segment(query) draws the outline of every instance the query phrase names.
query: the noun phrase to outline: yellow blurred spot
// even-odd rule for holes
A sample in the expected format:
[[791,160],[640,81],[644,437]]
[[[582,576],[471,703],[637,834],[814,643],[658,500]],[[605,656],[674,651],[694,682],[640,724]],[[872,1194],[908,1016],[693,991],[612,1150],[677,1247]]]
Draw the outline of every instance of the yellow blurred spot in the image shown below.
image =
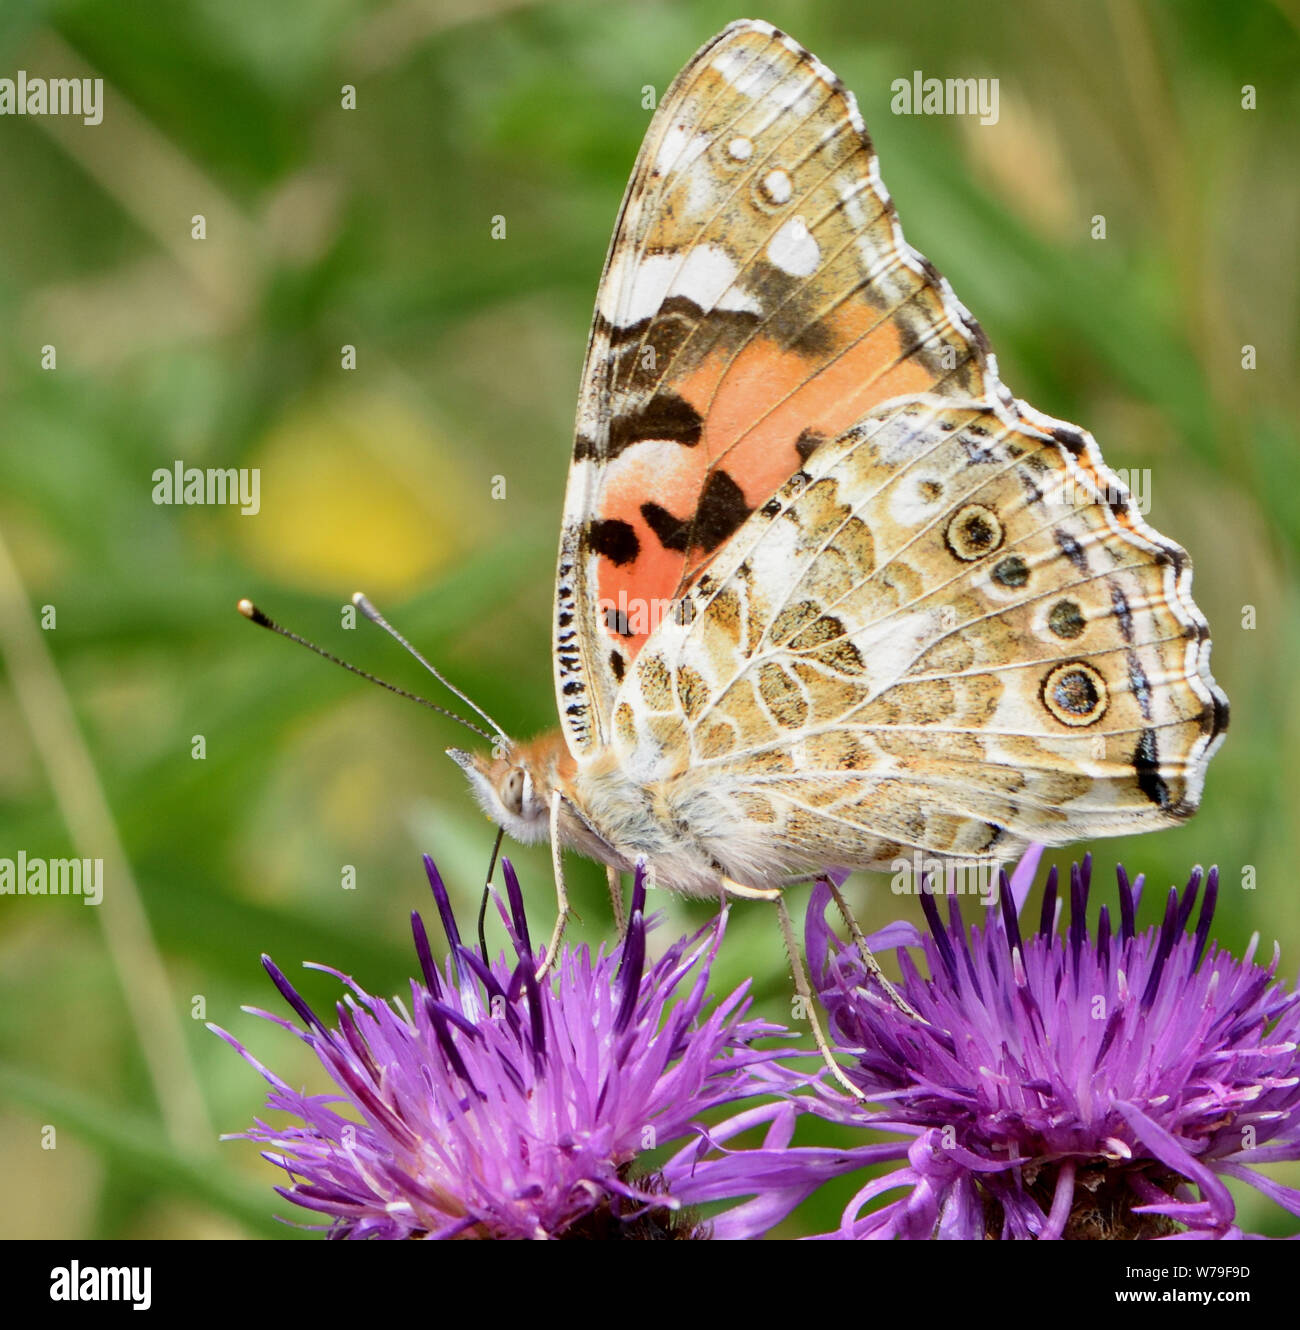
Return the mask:
[[273,580],[321,593],[342,594],[359,584],[376,594],[413,593],[428,584],[440,568],[478,542],[483,509],[470,499],[465,479],[446,440],[400,401],[379,396],[358,400],[350,396],[346,403],[329,399],[305,405],[275,427],[247,463],[261,470],[260,511],[254,516],[232,515],[236,541],[251,565]]

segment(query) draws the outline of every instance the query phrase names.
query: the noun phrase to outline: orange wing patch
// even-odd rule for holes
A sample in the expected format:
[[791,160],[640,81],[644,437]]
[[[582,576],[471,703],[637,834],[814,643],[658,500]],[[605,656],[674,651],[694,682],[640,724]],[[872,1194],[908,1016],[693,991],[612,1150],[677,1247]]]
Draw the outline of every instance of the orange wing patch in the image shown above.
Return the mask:
[[[749,342],[736,357],[716,352],[675,389],[702,418],[702,430],[694,443],[649,438],[627,447],[607,467],[597,518],[598,593],[606,631],[627,660],[634,659],[646,637],[727,538],[797,470],[822,440],[837,437],[876,405],[890,398],[926,391],[934,381],[927,369],[906,356],[898,327],[883,320],[853,338],[845,332],[867,322],[861,306],[838,311],[831,324],[834,341],[843,347],[823,368],[763,337]],[[610,529],[619,531],[619,545],[601,550]]]

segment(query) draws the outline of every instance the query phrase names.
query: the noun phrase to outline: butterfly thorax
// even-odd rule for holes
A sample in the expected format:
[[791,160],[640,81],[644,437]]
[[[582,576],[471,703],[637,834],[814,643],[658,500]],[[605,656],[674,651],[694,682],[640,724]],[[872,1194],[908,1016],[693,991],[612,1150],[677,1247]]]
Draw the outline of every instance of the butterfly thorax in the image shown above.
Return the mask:
[[468,776],[477,799],[487,816],[520,843],[537,843],[550,837],[550,804],[555,791],[561,795],[558,824],[560,845],[623,871],[631,871],[640,858],[648,863],[658,884],[691,895],[716,895],[722,891],[722,878],[736,874],[737,866],[721,864],[709,850],[709,842],[726,843],[730,827],[719,824],[726,816],[702,784],[675,779],[646,784],[630,777],[612,749],[599,749],[579,763],[573,759],[558,729],[529,740],[498,748],[494,754],[473,754],[458,750],[449,751]]

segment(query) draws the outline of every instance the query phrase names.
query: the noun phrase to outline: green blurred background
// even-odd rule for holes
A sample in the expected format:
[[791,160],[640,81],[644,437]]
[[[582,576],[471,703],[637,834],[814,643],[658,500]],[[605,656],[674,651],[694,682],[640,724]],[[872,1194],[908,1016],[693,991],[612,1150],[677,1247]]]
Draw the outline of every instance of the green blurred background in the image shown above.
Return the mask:
[[[9,1236],[294,1236],[271,1219],[279,1176],[247,1142],[217,1143],[260,1110],[263,1082],[195,1018],[225,1024],[292,1083],[326,1088],[306,1049],[238,1008],[276,1004],[257,957],[268,950],[315,1003],[332,1003],[338,987],[298,962],[332,962],[376,993],[400,991],[413,967],[406,915],[428,904],[418,852],[432,851],[469,916],[492,838],[443,749],[464,733],[252,628],[233,610],[239,595],[361,665],[422,691],[420,670],[368,624],[345,630],[340,608],[358,586],[516,735],[554,724],[548,636],[553,560],[581,357],[607,237],[645,125],[642,86],[664,87],[697,46],[739,13],[727,3],[524,3],[519,0],[29,1],[0,9],[0,75],[101,76],[105,121],[0,118],[0,855],[105,857],[106,901],[0,897],[0,1233]],[[1143,918],[1194,863],[1220,863],[1226,877],[1217,936],[1239,953],[1256,930],[1293,978],[1300,953],[1296,852],[1300,502],[1296,359],[1298,3],[806,3],[772,0],[759,12],[815,50],[856,92],[911,241],[934,260],[986,327],[1011,387],[1043,410],[1091,428],[1113,467],[1150,469],[1153,523],[1190,548],[1234,722],[1197,818],[1180,830],[1093,847],[1105,878],[1118,858],[1152,881]],[[740,905],[715,978],[721,992],[752,972],[763,1011],[789,1019],[789,982],[772,912]],[[153,505],[151,472],[175,463],[261,469],[261,512]],[[891,115],[889,84],[912,73],[1000,79],[1000,121]],[[573,864],[580,937],[604,937],[610,926],[600,873]],[[554,911],[545,855],[513,850],[541,931]],[[869,926],[920,908],[861,878],[853,898]],[[810,1202],[785,1233],[830,1228],[851,1185]],[[1244,1226],[1284,1233],[1286,1221],[1241,1188]],[[665,898],[664,942],[708,913]],[[357,86],[356,110],[340,109],[341,85]],[[357,369],[340,369],[342,345],[357,347]]]

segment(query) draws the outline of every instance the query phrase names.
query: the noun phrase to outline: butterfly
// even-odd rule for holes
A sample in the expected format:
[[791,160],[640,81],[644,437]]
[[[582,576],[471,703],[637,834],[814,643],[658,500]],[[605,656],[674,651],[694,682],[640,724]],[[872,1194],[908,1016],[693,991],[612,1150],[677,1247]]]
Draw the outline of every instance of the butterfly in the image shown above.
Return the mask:
[[620,872],[645,862],[657,885],[692,895],[777,897],[785,885],[829,868],[887,868],[901,857],[1008,861],[1032,841],[1052,845],[1173,826],[1196,811],[1208,760],[1224,737],[1229,704],[1210,673],[1208,625],[1192,599],[1188,554],[1146,524],[1088,432],[1035,410],[1005,388],[984,332],[933,266],[906,242],[853,96],[819,59],[767,22],[739,21],[705,45],[675,79],[652,119],[629,183],[601,279],[580,392],[556,573],[553,650],[559,729],[527,743],[502,738],[491,756],[451,749],[488,816],[520,842],[544,841],[580,852]]

